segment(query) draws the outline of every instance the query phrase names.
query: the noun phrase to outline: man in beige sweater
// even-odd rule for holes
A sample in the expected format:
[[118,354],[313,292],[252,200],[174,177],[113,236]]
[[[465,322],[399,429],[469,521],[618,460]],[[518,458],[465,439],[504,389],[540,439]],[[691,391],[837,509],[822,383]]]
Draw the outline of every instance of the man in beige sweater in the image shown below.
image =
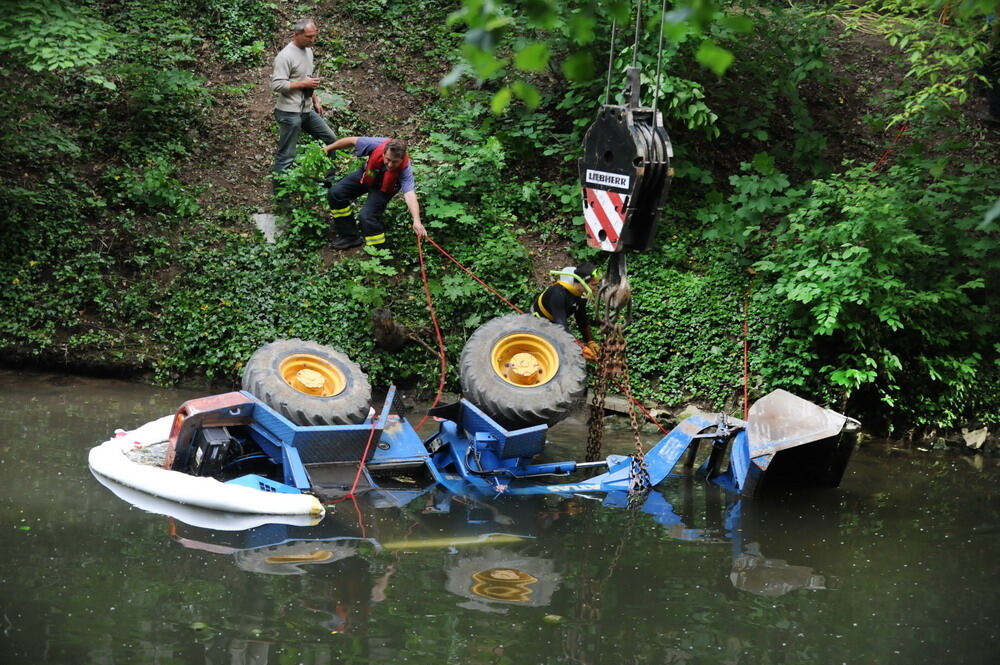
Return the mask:
[[337,137],[321,116],[323,109],[318,97],[312,93],[322,82],[320,78],[313,76],[314,69],[312,44],[316,41],[318,29],[313,19],[301,19],[293,23],[293,39],[279,52],[274,61],[271,88],[278,96],[274,114],[279,126],[279,137],[273,172],[277,174],[285,170],[294,160],[298,138],[303,130],[325,144],[333,143]]

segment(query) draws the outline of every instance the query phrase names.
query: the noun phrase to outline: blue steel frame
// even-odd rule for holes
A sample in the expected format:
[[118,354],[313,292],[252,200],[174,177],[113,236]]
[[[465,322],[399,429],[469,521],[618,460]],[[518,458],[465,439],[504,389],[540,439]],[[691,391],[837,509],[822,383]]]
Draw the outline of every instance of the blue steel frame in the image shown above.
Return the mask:
[[[545,425],[511,432],[503,428],[468,401],[461,400],[462,414],[459,422],[448,420],[442,422],[439,432],[428,440],[428,444],[438,443],[429,467],[436,481],[454,493],[468,494],[470,489],[482,496],[596,493],[627,493],[631,482],[632,456],[612,455],[598,465],[607,467],[605,472],[583,481],[557,484],[541,484],[528,479],[541,476],[567,476],[578,470],[592,466],[573,461],[531,464],[529,457],[501,458],[496,453],[497,443],[523,436],[544,435]],[[672,474],[672,470],[700,433],[716,423],[698,415],[684,420],[644,455],[651,483],[654,487]]]
[[[302,458],[317,442],[336,447],[340,441],[357,449],[358,437],[370,437],[365,471],[369,485],[378,487],[366,469],[382,465],[426,467],[434,481],[455,494],[482,496],[599,493],[622,496],[630,487],[633,456],[610,455],[603,462],[587,463],[568,461],[533,464],[530,459],[544,449],[546,425],[508,431],[466,399],[447,408],[450,417],[442,420],[438,431],[423,442],[405,417],[392,411],[396,390],[393,385],[389,391],[380,413],[357,425],[298,426],[246,392],[242,393],[255,402],[249,432],[256,443],[282,470],[284,484],[299,491],[312,490],[308,467]],[[749,458],[744,422],[726,423],[694,415],[681,422],[644,455],[650,481],[653,487],[672,475],[685,452],[691,450],[690,461],[702,438],[710,440],[715,448],[697,474],[734,493],[746,493],[763,470]],[[578,482],[547,484],[535,480],[541,477],[565,477],[583,469],[604,467],[605,472]],[[730,451],[729,464],[723,472],[722,463],[727,447]],[[362,454],[356,453],[353,463],[360,464]]]
[[342,444],[342,448],[357,451],[355,459],[346,461],[361,462],[361,456],[357,442],[364,441],[367,452],[366,462],[373,464],[406,460],[418,464],[428,458],[428,453],[411,425],[401,415],[391,413],[396,391],[393,385],[387,394],[381,412],[356,425],[299,426],[247,392],[242,393],[255,403],[248,428],[252,439],[273,462],[282,468],[283,483],[300,491],[312,490],[308,466],[303,460],[303,453],[309,453],[308,458],[320,463],[324,461],[345,461],[342,457],[329,460],[317,459],[313,450],[321,444],[328,450]]

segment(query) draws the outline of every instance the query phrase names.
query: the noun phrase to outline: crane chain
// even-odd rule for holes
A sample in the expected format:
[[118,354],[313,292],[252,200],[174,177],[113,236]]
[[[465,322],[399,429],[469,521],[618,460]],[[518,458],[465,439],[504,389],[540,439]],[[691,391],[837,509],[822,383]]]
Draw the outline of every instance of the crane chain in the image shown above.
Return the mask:
[[598,461],[601,456],[603,433],[603,413],[607,386],[599,379],[589,406],[588,421],[588,435],[585,462],[591,462]]
[[628,410],[635,451],[632,457],[629,490],[630,501],[635,498],[642,495],[652,487],[644,455],[643,446],[639,434],[639,426],[636,414],[635,400],[632,395],[628,367],[625,359],[623,347],[622,380],[622,384],[628,404]]
[[[592,574],[583,576],[578,587],[577,602],[573,604],[578,609],[575,613],[578,620],[565,632],[564,642],[566,654],[573,664],[586,665],[593,663],[592,654],[582,642],[584,627],[599,625],[602,618],[602,609],[603,591],[617,570],[626,545],[632,542],[632,536],[636,523],[636,511],[630,510],[626,528],[621,534],[610,558],[606,573],[599,578]],[[592,542],[595,521],[589,516],[583,521],[584,535],[583,542]],[[593,548],[587,547],[584,555],[582,570],[598,569],[599,563],[592,560]],[[603,551],[598,551],[599,561],[604,561]]]
[[620,385],[627,400],[630,426],[636,450],[631,461],[629,492],[630,500],[650,489],[651,485],[639,432],[639,426],[629,376],[624,329],[631,317],[631,290],[627,276],[627,265],[625,254],[614,254],[609,258],[608,273],[600,292],[600,299],[604,304],[604,314],[601,324],[603,347],[598,366],[598,376],[589,409],[586,462],[599,461],[603,439],[605,402],[610,384],[618,377],[622,378]]
[[602,321],[601,330],[604,344],[598,368],[598,376],[594,392],[591,399],[588,421],[588,435],[586,461],[591,462],[600,459],[604,427],[604,408],[608,389],[613,379],[620,376],[620,385],[624,391],[628,406],[628,412],[635,449],[632,459],[629,490],[630,496],[643,493],[651,487],[642,444],[639,433],[639,426],[634,399],[631,388],[623,324],[612,314],[610,306]]
[[586,461],[592,462],[600,459],[603,439],[604,423],[604,409],[608,389],[613,378],[620,373],[624,360],[624,341],[623,326],[606,311],[601,324],[601,331],[603,346],[598,366],[598,376],[591,399],[588,417],[588,435]]

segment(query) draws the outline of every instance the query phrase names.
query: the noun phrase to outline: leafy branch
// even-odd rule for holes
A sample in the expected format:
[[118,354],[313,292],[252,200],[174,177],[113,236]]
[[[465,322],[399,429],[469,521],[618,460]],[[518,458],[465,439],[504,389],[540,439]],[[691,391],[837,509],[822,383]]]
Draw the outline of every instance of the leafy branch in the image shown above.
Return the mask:
[[849,29],[884,37],[887,42],[898,49],[910,84],[900,103],[900,108],[889,116],[887,127],[920,121],[931,122],[966,102],[972,85],[976,82],[988,83],[980,71],[991,46],[986,37],[990,27],[984,19],[987,13],[995,10],[995,3],[978,0],[961,3],[953,3],[940,0],[873,0],[865,3],[841,2],[832,9],[833,16]]

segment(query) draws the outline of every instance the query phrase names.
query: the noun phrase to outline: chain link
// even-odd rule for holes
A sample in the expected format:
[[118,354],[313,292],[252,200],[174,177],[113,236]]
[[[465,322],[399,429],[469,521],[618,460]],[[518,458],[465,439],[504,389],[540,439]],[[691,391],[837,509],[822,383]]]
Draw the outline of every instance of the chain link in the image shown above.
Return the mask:
[[630,426],[635,446],[630,476],[629,491],[630,498],[647,490],[651,487],[640,436],[634,397],[632,393],[627,359],[624,329],[631,317],[631,290],[628,284],[626,263],[624,254],[614,254],[609,261],[608,280],[602,287],[599,298],[604,305],[604,314],[601,325],[603,348],[598,366],[598,374],[590,404],[588,423],[588,435],[586,461],[591,462],[599,460],[603,441],[604,423],[604,409],[609,386],[618,376],[627,401]]
[[631,466],[629,491],[630,499],[637,495],[645,492],[651,488],[651,483],[648,472],[648,468],[645,461],[643,447],[639,434],[639,425],[637,420],[635,403],[632,394],[628,366],[624,359],[624,351],[623,349],[622,384],[628,404],[630,423],[635,449]]
[[601,327],[603,342],[602,352],[598,366],[598,375],[590,405],[588,417],[588,435],[586,461],[590,462],[600,460],[604,428],[604,410],[608,388],[614,378],[619,378],[628,404],[628,412],[635,449],[632,462],[629,491],[630,495],[647,491],[651,487],[641,440],[639,434],[639,427],[634,400],[631,388],[624,332],[624,326],[619,319],[623,318],[628,319],[628,311],[621,317],[619,308],[615,308],[606,301],[606,305]]
[[589,406],[588,419],[588,435],[585,462],[591,462],[598,461],[601,456],[603,433],[603,415],[606,392],[606,385],[601,385],[599,379],[599,385],[595,389]]
[[618,320],[617,312],[606,304],[601,324],[601,332],[603,345],[598,365],[598,374],[591,399],[588,417],[588,436],[586,461],[591,462],[600,460],[603,439],[604,423],[604,409],[608,390],[613,379],[622,373],[625,357],[624,326]]
[[629,375],[628,360],[625,354],[625,340],[624,335],[621,340],[621,386],[625,393],[625,398],[628,403],[628,413],[629,425],[632,430],[632,440],[635,445],[635,452],[632,456],[632,466],[628,489],[630,498],[635,494],[644,492],[653,487],[649,479],[649,470],[646,465],[646,456],[642,448],[642,441],[639,437],[639,420],[636,413],[635,399],[632,395],[632,383]]

